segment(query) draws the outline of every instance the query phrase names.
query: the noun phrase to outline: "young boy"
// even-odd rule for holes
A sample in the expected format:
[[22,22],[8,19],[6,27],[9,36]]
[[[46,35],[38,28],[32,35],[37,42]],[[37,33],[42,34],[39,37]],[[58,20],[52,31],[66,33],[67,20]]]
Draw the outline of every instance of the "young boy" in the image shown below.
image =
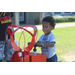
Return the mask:
[[56,48],[55,42],[56,44],[55,37],[51,31],[55,28],[55,21],[53,17],[49,16],[48,16],[44,18],[43,17],[42,29],[44,33],[40,38],[37,43],[37,44],[40,48],[41,46],[42,54],[46,54],[47,58],[46,61],[49,62],[57,62],[57,56],[55,52],[55,46]]
[[[6,42],[5,36],[5,32],[8,26],[11,25],[11,17],[13,17],[13,13],[5,12],[0,12],[0,62],[4,60],[5,57],[5,60],[10,61],[11,58],[13,53],[15,52],[13,51],[9,48],[9,47]],[[8,42],[11,46],[10,40],[10,37],[7,33],[8,37]]]

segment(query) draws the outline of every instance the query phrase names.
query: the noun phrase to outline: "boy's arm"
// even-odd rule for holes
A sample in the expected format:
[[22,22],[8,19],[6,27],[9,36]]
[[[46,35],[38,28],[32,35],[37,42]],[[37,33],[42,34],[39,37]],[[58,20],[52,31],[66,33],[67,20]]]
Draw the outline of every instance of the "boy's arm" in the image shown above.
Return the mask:
[[42,43],[38,41],[37,44],[40,48],[42,44],[42,46],[50,47],[53,47],[55,44],[55,42],[47,43]]
[[39,44],[47,47],[53,47],[55,44],[55,42],[50,42],[52,43],[41,43]]
[[43,45],[47,47],[53,47],[55,45],[56,41],[55,40],[55,36],[53,35],[51,35],[50,43],[40,43]]

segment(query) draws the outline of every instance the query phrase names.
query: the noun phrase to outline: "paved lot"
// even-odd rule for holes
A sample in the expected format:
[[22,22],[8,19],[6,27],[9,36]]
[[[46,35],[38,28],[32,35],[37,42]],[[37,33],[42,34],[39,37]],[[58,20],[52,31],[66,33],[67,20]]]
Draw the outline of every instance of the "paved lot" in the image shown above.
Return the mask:
[[[75,23],[68,23],[62,24],[64,23],[60,24],[58,24],[54,27],[56,28],[65,27],[75,26]],[[41,30],[42,28],[42,26],[36,26],[38,30]],[[34,30],[32,28],[29,27],[26,29],[30,30]],[[20,32],[21,30],[20,29],[16,32]]]
[[63,24],[57,24],[55,28],[66,27],[75,26],[75,23],[67,23]]

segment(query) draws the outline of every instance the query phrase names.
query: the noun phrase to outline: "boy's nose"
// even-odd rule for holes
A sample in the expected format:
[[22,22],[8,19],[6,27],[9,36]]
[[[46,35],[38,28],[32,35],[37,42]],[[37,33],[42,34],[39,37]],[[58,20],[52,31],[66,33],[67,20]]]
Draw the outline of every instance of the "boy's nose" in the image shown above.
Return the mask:
[[47,31],[45,30],[47,29],[43,29],[43,32]]
[[46,28],[43,28],[43,30],[46,30]]

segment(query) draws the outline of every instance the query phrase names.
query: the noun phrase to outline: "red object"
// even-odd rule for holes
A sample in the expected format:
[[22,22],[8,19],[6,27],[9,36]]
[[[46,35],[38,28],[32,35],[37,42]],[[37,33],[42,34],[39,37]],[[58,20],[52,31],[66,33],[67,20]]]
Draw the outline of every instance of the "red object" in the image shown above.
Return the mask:
[[5,17],[0,17],[1,24],[3,24],[11,22],[11,17],[9,16],[3,16]]
[[[28,62],[30,58],[29,57],[31,56],[27,57],[29,54],[29,53],[33,47],[35,43],[35,36],[37,32],[37,28],[33,25],[32,25],[27,26],[26,24],[26,27],[31,27],[33,27],[34,31],[34,34],[33,34],[27,30],[23,28],[25,26],[21,27],[17,26],[13,24],[13,26],[8,26],[8,27],[6,31],[7,33],[7,30],[10,36],[10,39],[12,47],[13,47],[15,52],[14,53],[11,58],[10,62]],[[19,56],[19,51],[21,51],[23,50],[19,48],[21,47],[18,47],[15,43],[13,38],[13,34],[17,31],[17,29],[11,33],[11,29],[13,28],[16,27],[20,29],[22,29],[27,32],[32,36],[32,38],[31,42],[27,47],[23,48],[24,50],[24,52],[22,52],[22,57]],[[9,45],[7,39],[7,37],[6,39],[7,43],[10,48],[12,49]],[[5,35],[6,36],[6,32]],[[22,33],[23,33],[23,32],[22,31]]]
[[27,55],[25,61],[23,62],[30,62],[30,58],[29,55]]
[[15,51],[11,58],[10,62],[22,62],[22,59],[20,59],[19,54],[19,52]]
[[[35,34],[36,36],[37,31],[35,30],[34,30],[34,34],[33,34],[27,30],[22,27],[20,27],[15,25],[13,26],[8,26],[7,30],[10,36],[10,38],[11,44],[15,51],[19,51],[20,49],[21,48],[17,46],[14,41],[13,36],[13,35],[16,31],[16,30],[12,33],[11,34],[11,29],[15,27],[17,27],[24,30],[25,31],[27,31],[32,37],[31,43],[26,47],[25,46],[24,51],[26,51],[30,52],[33,47],[35,43]],[[7,40],[7,39],[6,38],[6,40]],[[35,32],[36,31],[36,33]]]
[[9,16],[3,16],[5,17],[0,17],[0,21],[11,20],[11,17]]
[[38,53],[35,55],[32,53],[29,54],[30,58],[30,62],[46,62],[46,55],[44,54],[40,54]]
[[18,52],[15,51],[11,58],[10,62],[29,62],[30,60],[29,59],[29,55],[26,55],[26,52],[22,52],[22,57],[19,57],[19,52],[17,51]]
[[12,56],[11,60],[9,61],[12,62],[46,62],[46,55],[44,54],[35,53],[37,54],[35,55],[32,53],[31,53],[28,55],[27,56],[25,52],[22,52],[22,56],[23,55],[20,59],[19,54],[19,52],[15,52]]

